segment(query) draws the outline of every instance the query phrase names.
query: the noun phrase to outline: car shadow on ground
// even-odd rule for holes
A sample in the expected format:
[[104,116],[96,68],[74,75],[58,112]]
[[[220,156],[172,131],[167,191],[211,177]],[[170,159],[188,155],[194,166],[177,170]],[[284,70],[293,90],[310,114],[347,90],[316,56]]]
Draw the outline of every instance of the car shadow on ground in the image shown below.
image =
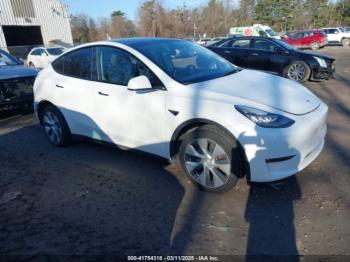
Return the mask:
[[[219,205],[229,201],[226,194],[219,195],[202,192],[190,186],[184,187],[183,175],[169,167],[168,162],[144,155],[84,141],[76,141],[71,147],[55,148],[46,139],[41,128],[34,124],[0,136],[0,147],[10,149],[0,155],[2,175],[0,186],[2,194],[0,208],[0,253],[12,255],[26,255],[30,256],[43,255],[105,255],[186,254],[193,243],[193,238],[201,229],[200,222],[202,218],[209,215],[211,199],[215,198]],[[256,255],[297,254],[293,218],[293,201],[300,197],[300,191],[297,181],[294,177],[284,181],[282,186],[251,184],[244,217],[249,224],[246,261],[254,259]],[[189,204],[178,230],[174,233],[177,214],[185,195],[185,189],[193,192],[185,199]],[[234,243],[237,236],[233,235],[229,237]],[[221,247],[213,245],[211,252]],[[27,137],[34,138],[28,141]]]
[[[166,170],[168,163],[164,161],[156,161],[151,157],[86,142],[76,142],[72,147],[62,148],[54,148],[44,140],[42,130],[33,125],[0,136],[1,190],[0,199],[0,253],[12,255],[36,255],[40,254],[57,255],[99,255],[106,254],[127,255],[166,254],[170,252],[170,239],[177,210],[184,194],[184,189],[174,176]],[[31,136],[33,132],[39,135],[30,141],[23,138]],[[18,143],[6,144],[17,137]],[[6,152],[2,150],[7,147],[11,149]]]

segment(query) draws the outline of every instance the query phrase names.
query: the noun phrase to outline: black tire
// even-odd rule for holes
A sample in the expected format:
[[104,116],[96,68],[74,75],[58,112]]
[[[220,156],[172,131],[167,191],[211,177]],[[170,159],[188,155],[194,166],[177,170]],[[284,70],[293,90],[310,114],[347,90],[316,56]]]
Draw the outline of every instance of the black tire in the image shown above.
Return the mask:
[[316,50],[320,48],[320,46],[318,42],[313,42],[310,44],[310,48],[313,50]]
[[[41,112],[40,117],[43,128],[44,126],[45,133],[51,143],[56,146],[60,147],[68,145],[71,143],[72,139],[71,133],[69,128],[63,116],[59,110],[55,107],[51,105],[47,105]],[[58,128],[59,127],[61,132],[57,131],[56,132],[52,131],[54,126]],[[56,139],[52,138],[56,135],[50,135],[50,126],[51,124],[51,134],[56,133],[57,138],[59,139]],[[50,121],[50,123],[49,122],[50,118],[55,121]]]
[[350,39],[348,38],[344,38],[344,40],[343,38],[341,42],[344,47],[346,47],[350,46]]
[[[292,80],[302,83],[306,81],[310,78],[311,73],[311,69],[310,68],[305,62],[301,61],[295,61],[285,67],[283,74],[284,77],[289,79]],[[304,74],[300,79],[294,78],[290,75],[290,70],[295,66],[301,66],[305,69]]]
[[[224,131],[212,125],[205,125],[197,128],[193,129],[181,136],[178,158],[182,168],[192,182],[198,186],[201,190],[212,192],[224,192],[228,191],[234,187],[243,174],[243,163],[239,146],[236,140],[231,137]],[[206,139],[215,143],[224,151],[227,157],[227,160],[230,165],[230,172],[227,172],[227,175],[219,169],[215,167],[209,171],[208,175],[205,176],[203,169],[195,174],[191,174],[186,166],[189,156],[186,152],[186,150],[196,139]],[[220,176],[215,176],[217,177],[223,178],[223,180],[219,180],[224,184],[218,187],[210,186],[210,183],[214,184],[214,168],[216,172],[220,172]],[[208,179],[204,179],[209,185],[204,185],[197,181],[199,176],[210,177]],[[203,166],[203,162],[199,161],[198,164]],[[215,159],[214,163],[219,159]],[[208,152],[209,150],[209,144],[208,146]]]

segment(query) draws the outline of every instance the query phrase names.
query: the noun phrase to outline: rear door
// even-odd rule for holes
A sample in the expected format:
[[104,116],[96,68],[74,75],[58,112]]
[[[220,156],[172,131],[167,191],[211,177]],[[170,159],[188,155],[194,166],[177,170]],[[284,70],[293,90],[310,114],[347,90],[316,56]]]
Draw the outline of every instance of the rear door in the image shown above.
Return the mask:
[[94,87],[95,83],[91,81],[92,75],[92,63],[93,47],[86,47],[68,53],[54,62],[53,67],[57,73],[51,78],[50,82],[52,91],[51,93],[53,97],[50,99],[60,110],[63,114],[73,134],[76,134],[91,137],[96,133],[101,131],[92,118],[93,113],[94,91]]

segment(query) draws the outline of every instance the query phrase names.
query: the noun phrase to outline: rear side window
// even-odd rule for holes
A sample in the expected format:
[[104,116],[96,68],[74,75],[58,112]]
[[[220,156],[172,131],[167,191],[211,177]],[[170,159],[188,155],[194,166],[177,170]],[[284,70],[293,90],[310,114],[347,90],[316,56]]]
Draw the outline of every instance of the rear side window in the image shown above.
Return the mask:
[[88,80],[91,79],[92,69],[92,54],[93,56],[92,48],[88,47],[89,48],[84,48],[73,51],[68,53],[57,60],[53,63],[53,67],[55,70],[57,72],[65,75]]

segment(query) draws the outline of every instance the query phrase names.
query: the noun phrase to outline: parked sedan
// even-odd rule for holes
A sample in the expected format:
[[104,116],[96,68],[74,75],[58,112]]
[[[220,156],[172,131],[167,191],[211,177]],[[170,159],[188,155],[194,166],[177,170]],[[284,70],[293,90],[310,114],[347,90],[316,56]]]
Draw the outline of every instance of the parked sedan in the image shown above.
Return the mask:
[[62,54],[65,50],[63,47],[46,47],[48,48],[42,47],[36,47],[38,48],[33,48],[30,52],[27,57],[27,62],[30,67],[37,68],[43,68],[47,66],[50,63],[58,56]]
[[83,137],[120,145],[124,148],[139,150],[171,160],[179,160],[184,171],[193,182],[208,191],[226,191],[233,187],[245,173],[251,181],[262,182],[278,180],[293,175],[307,166],[318,156],[325,143],[327,106],[306,88],[295,82],[269,74],[251,70],[242,70],[209,50],[189,41],[161,38],[129,38],[83,45],[73,49],[58,58],[40,73],[34,85],[36,113],[50,142],[57,146],[65,146],[76,136]]
[[321,31],[319,30],[309,30],[307,31],[297,32],[292,34],[285,38],[282,38],[283,41],[293,46],[301,48],[309,48],[313,50],[315,50],[325,46],[328,42],[327,41],[327,35]]
[[0,49],[0,110],[6,110],[16,108],[24,109],[28,108],[32,108],[33,98],[33,88],[34,80],[37,74],[37,70],[25,67],[24,66],[22,61]]
[[260,70],[279,75],[299,82],[303,82],[309,80],[322,80],[331,78],[335,69],[333,63],[335,59],[331,57],[321,54],[302,51],[280,40],[276,39],[260,37],[239,37],[221,41],[207,48],[220,55],[234,64],[246,68]]

